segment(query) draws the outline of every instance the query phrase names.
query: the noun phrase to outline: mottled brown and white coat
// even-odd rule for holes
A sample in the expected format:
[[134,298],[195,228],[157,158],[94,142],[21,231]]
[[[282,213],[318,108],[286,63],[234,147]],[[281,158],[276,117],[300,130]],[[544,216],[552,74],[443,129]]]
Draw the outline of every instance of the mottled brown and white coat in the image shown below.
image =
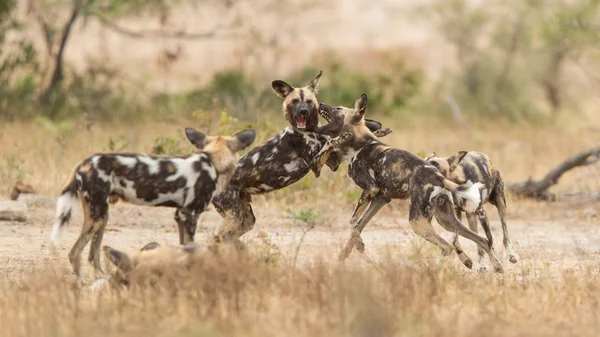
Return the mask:
[[[410,199],[409,223],[414,231],[428,241],[440,247],[444,256],[456,251],[461,261],[468,267],[472,268],[472,262],[459,245],[457,238],[458,234],[471,240],[488,253],[496,271],[501,272],[503,268],[488,240],[471,231],[457,220],[453,210],[452,193],[465,200],[466,208],[475,209],[480,205],[480,184],[457,184],[447,179],[434,167],[422,159],[407,151],[390,147],[380,142],[365,125],[363,117],[367,107],[367,97],[363,94],[356,102],[354,108],[334,107],[322,104],[321,109],[330,113],[342,112],[345,116],[345,122],[340,136],[326,143],[316,159],[315,167],[317,171],[321,168],[328,155],[334,150],[339,152],[342,157],[349,165],[348,174],[363,191],[349,222],[353,225],[353,232],[346,246],[340,254],[340,260],[346,259],[355,246],[360,252],[364,251],[364,243],[359,235],[373,216],[385,205],[393,199]],[[431,226],[433,216],[446,229],[456,234],[453,245],[446,242]]]
[[109,201],[113,201],[117,198],[138,205],[176,207],[175,218],[178,225],[180,243],[185,244],[193,241],[199,215],[207,208],[213,197],[226,187],[235,169],[238,159],[235,153],[249,146],[255,140],[255,131],[251,129],[242,131],[233,136],[209,136],[190,128],[186,128],[186,137],[199,151],[190,155],[173,157],[162,157],[139,153],[99,153],[86,158],[75,167],[71,176],[57,201],[56,214],[51,235],[51,239],[54,247],[58,246],[61,229],[70,221],[73,205],[76,199],[80,199],[84,215],[84,221],[82,231],[69,254],[69,258],[76,276],[80,279],[80,254],[91,239],[89,259],[97,274],[104,275],[104,271],[101,265],[99,252],[104,231],[108,218]]
[[[343,117],[333,114],[323,115],[328,124],[320,127],[317,97],[321,71],[306,87],[295,88],[281,80],[272,81],[272,88],[279,97],[283,99],[283,113],[288,125],[285,129],[262,145],[256,147],[241,157],[230,183],[224,192],[214,197],[213,204],[224,220],[215,239],[219,241],[236,240],[254,227],[256,219],[251,206],[251,196],[270,192],[284,188],[298,181],[311,171],[314,158],[326,141],[338,135],[343,125]],[[335,172],[341,162],[335,154],[327,160],[327,165]],[[381,129],[381,124],[370,120],[368,126],[375,131]],[[390,130],[379,130],[378,134],[385,137]]]
[[[493,239],[488,220],[483,204],[488,202],[496,207],[501,221],[503,233],[503,243],[507,254],[511,263],[517,263],[519,259],[518,255],[514,251],[508,233],[506,217],[506,202],[504,188],[504,183],[499,170],[494,166],[488,156],[480,152],[472,151],[460,151],[448,157],[440,157],[435,152],[428,156],[425,160],[438,169],[447,178],[459,184],[468,183],[482,183],[481,195],[482,205],[474,212],[468,211],[459,198],[454,197],[456,215],[460,220],[465,211],[470,229],[477,233],[477,217],[490,243],[493,244]],[[483,265],[484,251],[478,248],[480,271],[485,271],[485,266]]]

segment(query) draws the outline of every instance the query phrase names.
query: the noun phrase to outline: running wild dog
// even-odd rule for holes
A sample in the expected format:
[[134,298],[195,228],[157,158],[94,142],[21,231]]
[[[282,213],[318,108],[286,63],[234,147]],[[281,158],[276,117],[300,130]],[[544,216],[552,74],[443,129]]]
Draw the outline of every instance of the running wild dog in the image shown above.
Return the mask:
[[[320,127],[317,97],[321,72],[304,87],[296,88],[281,80],[272,81],[272,89],[283,101],[283,111],[288,127],[262,145],[256,147],[241,157],[230,183],[224,192],[216,196],[213,201],[214,206],[224,219],[215,240],[220,241],[236,240],[252,229],[256,220],[251,205],[251,195],[262,194],[281,189],[298,181],[310,172],[313,159],[327,140],[338,135],[343,125],[343,116],[332,114],[323,117],[329,124]],[[327,161],[327,165],[335,172],[341,163],[334,153]],[[381,124],[374,120],[367,124],[375,131],[381,128]],[[382,130],[378,135],[385,136],[390,131]]]
[[[458,241],[458,234],[473,241],[482,249],[487,252],[496,271],[502,272],[503,268],[488,240],[471,231],[457,220],[452,205],[452,193],[464,201],[466,209],[473,211],[480,207],[480,193],[481,183],[457,184],[447,179],[434,167],[422,159],[406,151],[389,147],[379,141],[365,125],[363,118],[367,107],[367,97],[364,93],[356,102],[354,108],[333,107],[322,104],[322,109],[329,113],[342,112],[345,116],[345,122],[340,136],[329,141],[317,156],[315,165],[317,171],[321,169],[328,155],[333,151],[339,151],[342,157],[349,165],[348,174],[363,191],[349,222],[354,225],[352,235],[340,255],[340,260],[345,260],[355,246],[362,253],[365,247],[360,234],[373,216],[385,205],[393,199],[410,199],[409,221],[412,229],[426,240],[440,247],[444,256],[456,251],[465,267],[472,268],[472,261],[463,251]],[[452,246],[439,236],[430,224],[433,217],[446,229],[456,234]]]
[[110,153],[96,154],[85,159],[77,165],[57,201],[56,215],[52,230],[51,239],[54,247],[58,247],[60,230],[70,221],[74,201],[79,197],[84,215],[82,232],[68,255],[76,276],[80,279],[80,255],[90,239],[89,261],[93,266],[97,274],[104,275],[104,271],[101,265],[99,252],[104,231],[108,218],[109,199],[113,200],[117,197],[131,203],[139,205],[177,207],[174,217],[178,225],[180,244],[185,244],[193,241],[199,215],[207,208],[213,197],[226,187],[235,169],[238,158],[235,153],[249,146],[255,140],[255,131],[251,129],[244,130],[232,136],[209,136],[190,128],[185,128],[187,139],[200,151],[190,155],[174,157],[160,157],[139,153]]
[[[483,204],[488,202],[496,207],[501,221],[503,233],[503,243],[511,263],[517,263],[519,258],[514,251],[508,234],[506,218],[506,202],[504,190],[504,183],[500,173],[493,165],[488,156],[482,153],[473,151],[460,151],[447,158],[437,156],[435,152],[428,156],[425,160],[435,167],[446,177],[456,183],[479,182],[485,186],[481,189],[482,201],[482,207],[480,207],[474,212],[467,211],[462,203],[460,198],[454,198],[456,211],[456,215],[460,221],[463,212],[465,212],[470,229],[477,233],[477,218],[478,218],[490,244],[493,244],[493,239],[486,213],[483,208]],[[487,270],[483,264],[484,251],[479,248],[478,251],[480,265],[479,270],[483,271]]]

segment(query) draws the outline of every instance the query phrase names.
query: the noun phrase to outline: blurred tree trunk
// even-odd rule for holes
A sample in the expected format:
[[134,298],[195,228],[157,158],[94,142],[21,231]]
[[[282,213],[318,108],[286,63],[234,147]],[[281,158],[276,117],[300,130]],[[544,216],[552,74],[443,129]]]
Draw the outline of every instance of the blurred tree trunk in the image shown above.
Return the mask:
[[63,78],[63,56],[72,27],[74,23],[77,19],[80,13],[80,9],[81,5],[79,0],[74,0],[71,14],[62,31],[60,43],[58,51],[56,54],[54,62],[54,68],[52,72],[52,76],[47,86],[42,92],[40,96],[40,103],[45,104],[49,103],[52,94]]

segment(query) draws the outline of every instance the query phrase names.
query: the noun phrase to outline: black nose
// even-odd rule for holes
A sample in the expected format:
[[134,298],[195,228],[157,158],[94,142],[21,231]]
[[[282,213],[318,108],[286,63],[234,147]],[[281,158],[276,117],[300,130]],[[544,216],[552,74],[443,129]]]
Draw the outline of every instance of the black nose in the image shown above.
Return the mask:
[[299,112],[300,114],[305,116],[308,115],[308,110],[307,108],[303,108],[299,110]]

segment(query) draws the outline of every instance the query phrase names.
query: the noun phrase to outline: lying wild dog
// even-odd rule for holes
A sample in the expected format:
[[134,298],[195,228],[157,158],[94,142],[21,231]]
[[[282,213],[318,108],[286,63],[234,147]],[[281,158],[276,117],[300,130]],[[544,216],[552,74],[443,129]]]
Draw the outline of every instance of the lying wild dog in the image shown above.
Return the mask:
[[[338,135],[343,125],[343,116],[332,114],[323,117],[329,124],[319,127],[319,118],[317,97],[321,72],[306,86],[296,89],[282,80],[272,81],[272,88],[279,97],[283,98],[283,112],[288,125],[284,130],[261,146],[257,146],[240,158],[234,175],[225,191],[213,198],[213,204],[223,218],[223,222],[214,240],[219,241],[236,240],[254,227],[255,219],[251,205],[251,195],[262,194],[281,189],[298,181],[310,172],[313,159],[327,140]],[[340,163],[335,154],[328,159],[327,165],[335,172]],[[367,125],[375,131],[381,128],[381,124],[371,120]],[[378,135],[385,136],[389,130],[381,130]]]
[[[315,165],[318,173],[330,152],[337,150],[349,165],[348,173],[355,183],[363,189],[361,196],[352,215],[350,222],[354,227],[351,237],[339,258],[343,260],[349,256],[354,246],[362,253],[365,249],[360,235],[370,219],[385,205],[393,199],[410,199],[409,223],[414,231],[428,241],[440,247],[444,256],[456,251],[465,266],[472,269],[472,261],[464,252],[458,242],[458,234],[473,241],[482,249],[487,252],[496,271],[502,272],[503,268],[488,240],[465,227],[456,219],[452,205],[452,193],[463,199],[468,210],[477,210],[481,201],[479,191],[480,183],[459,185],[447,179],[435,168],[422,159],[406,151],[389,147],[379,141],[365,125],[363,117],[367,107],[367,97],[364,93],[356,102],[354,108],[332,107],[322,103],[321,109],[329,113],[344,113],[345,122],[340,136],[329,141],[317,156]],[[446,229],[457,234],[452,246],[439,236],[430,224],[433,217]]]
[[81,234],[68,255],[76,276],[80,279],[80,254],[91,239],[89,260],[97,273],[104,275],[100,260],[99,250],[108,217],[109,199],[117,196],[125,201],[140,205],[176,207],[175,218],[178,225],[180,245],[193,241],[197,221],[200,214],[207,208],[213,197],[226,187],[235,169],[238,158],[235,153],[249,146],[255,140],[255,131],[251,129],[244,130],[232,136],[207,136],[200,132],[187,127],[185,131],[188,139],[199,151],[191,155],[172,157],[161,157],[138,153],[105,153],[92,155],[76,165],[70,178],[57,201],[56,215],[52,229],[51,238],[54,248],[58,245],[59,234],[64,225],[68,223],[71,217],[73,203],[79,196],[84,214],[84,221]]
[[112,287],[129,286],[132,281],[149,281],[142,279],[159,276],[170,268],[188,267],[194,259],[211,252],[211,248],[205,244],[191,242],[183,246],[162,246],[155,242],[151,242],[143,247],[140,251],[133,254],[129,254],[115,249],[109,246],[104,246],[103,249],[107,260],[111,262],[116,268],[111,274],[105,278],[100,279],[93,284],[91,288],[99,288],[108,282]]
[[[503,180],[499,171],[493,166],[488,156],[482,153],[473,151],[460,151],[447,158],[437,156],[435,152],[428,156],[425,160],[438,169],[442,175],[458,184],[479,182],[485,186],[481,189],[482,201],[482,207],[478,208],[475,212],[470,212],[466,210],[460,198],[454,198],[457,219],[461,220],[462,212],[465,212],[471,230],[477,233],[477,218],[479,218],[482,227],[490,243],[493,244],[493,239],[486,213],[483,208],[483,204],[488,202],[496,207],[501,221],[503,233],[503,243],[511,263],[517,263],[519,258],[512,248],[511,241],[508,235],[506,216],[506,203]],[[479,248],[478,251],[480,267],[480,271],[485,271],[485,266],[483,266],[484,251]]]

